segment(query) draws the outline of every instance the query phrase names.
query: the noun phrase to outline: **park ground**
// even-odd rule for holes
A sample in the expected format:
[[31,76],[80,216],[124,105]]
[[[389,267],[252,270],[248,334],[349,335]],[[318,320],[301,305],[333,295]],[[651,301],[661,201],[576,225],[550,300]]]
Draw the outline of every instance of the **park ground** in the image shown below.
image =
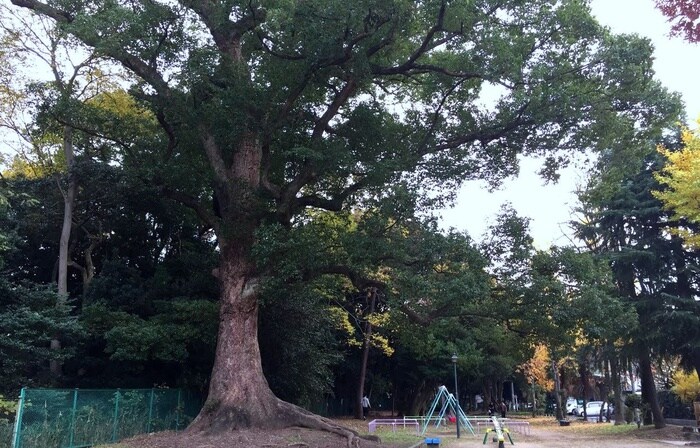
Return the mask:
[[[660,430],[649,427],[637,429],[635,425],[614,425],[574,421],[569,427],[562,427],[550,417],[530,419],[532,433],[526,436],[513,432],[514,448],[657,448],[677,446],[700,446],[700,434],[686,431],[680,426],[668,426]],[[345,446],[345,440],[338,436],[328,433],[298,428],[290,428],[285,430],[271,431],[254,430],[233,432],[205,438],[192,434],[160,433],[140,436],[116,445],[110,445],[103,448],[222,448],[226,447],[257,448],[295,447],[300,448],[336,448]],[[407,448],[417,446],[423,438],[416,436],[409,431],[400,430],[395,433],[388,431],[379,431],[382,443],[362,439],[360,448]],[[427,436],[441,438],[440,448],[497,447],[490,439],[483,445],[483,434],[462,433],[461,439],[455,438],[454,426],[445,431]],[[363,435],[367,435],[367,422],[342,418],[338,423],[351,428]]]

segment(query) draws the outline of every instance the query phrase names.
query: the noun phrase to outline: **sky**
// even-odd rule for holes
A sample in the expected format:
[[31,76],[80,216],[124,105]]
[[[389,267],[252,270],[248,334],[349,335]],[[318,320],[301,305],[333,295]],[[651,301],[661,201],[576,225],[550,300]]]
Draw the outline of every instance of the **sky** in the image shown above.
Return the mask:
[[[575,217],[571,210],[578,204],[573,191],[585,181],[585,175],[581,167],[570,167],[562,171],[560,182],[546,185],[536,174],[540,166],[538,160],[522,159],[518,178],[507,180],[499,190],[489,194],[485,182],[475,181],[467,182],[459,191],[455,207],[441,211],[443,227],[466,231],[475,239],[482,240],[486,229],[495,217],[504,203],[510,202],[520,216],[529,217],[531,233],[538,248],[545,249],[552,245],[566,245],[572,243],[567,223]],[[670,25],[662,14],[655,8],[653,0],[593,0],[591,4],[593,13],[603,25],[609,27],[614,33],[634,33],[650,38],[655,47],[654,68],[658,79],[670,90],[680,93],[686,105],[687,116],[692,121],[700,116],[700,44],[688,43],[677,37],[669,37]]]

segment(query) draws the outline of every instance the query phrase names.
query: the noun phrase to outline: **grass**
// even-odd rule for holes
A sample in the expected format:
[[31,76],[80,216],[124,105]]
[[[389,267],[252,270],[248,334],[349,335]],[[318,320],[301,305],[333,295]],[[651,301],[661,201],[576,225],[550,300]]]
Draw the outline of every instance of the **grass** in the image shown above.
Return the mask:
[[390,431],[377,431],[372,435],[380,436],[382,443],[397,444],[404,444],[409,445],[413,443],[416,443],[424,439],[424,437],[416,435],[413,431],[398,431],[394,432]]
[[567,428],[569,432],[580,434],[585,434],[593,436],[625,435],[635,431],[639,431],[635,425],[624,425],[602,424],[591,423],[587,424],[574,425]]

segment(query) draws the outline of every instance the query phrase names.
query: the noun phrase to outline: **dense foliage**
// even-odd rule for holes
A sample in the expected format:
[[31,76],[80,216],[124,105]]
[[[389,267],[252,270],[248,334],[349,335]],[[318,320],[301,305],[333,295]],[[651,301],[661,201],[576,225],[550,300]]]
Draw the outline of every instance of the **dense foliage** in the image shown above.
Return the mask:
[[682,236],[686,244],[697,247],[700,243],[700,235],[693,233],[693,229],[684,226],[685,221],[695,224],[700,223],[700,197],[696,180],[700,174],[700,136],[697,132],[684,127],[681,132],[682,149],[674,151],[661,147],[660,151],[667,160],[663,169],[657,176],[657,180],[666,188],[660,191],[654,192],[655,196],[663,202],[665,207],[674,213],[674,218],[680,225],[673,230]]

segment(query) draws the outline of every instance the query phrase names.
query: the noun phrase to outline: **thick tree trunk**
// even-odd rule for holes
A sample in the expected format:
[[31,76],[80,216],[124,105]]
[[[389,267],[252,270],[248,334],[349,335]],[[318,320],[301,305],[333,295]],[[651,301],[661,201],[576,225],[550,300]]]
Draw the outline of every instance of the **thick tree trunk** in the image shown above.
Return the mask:
[[624,417],[624,403],[622,399],[622,391],[620,375],[619,359],[613,356],[610,362],[610,368],[611,380],[614,397],[614,415],[615,425],[621,425],[626,423]]
[[263,374],[258,342],[258,303],[259,281],[249,260],[238,248],[223,247],[219,273],[221,301],[219,329],[215,361],[207,399],[200,413],[187,430],[214,434],[239,429],[252,428],[276,429],[293,426],[298,426],[328,431],[345,436],[350,447],[357,444],[356,433],[340,426],[329,420],[315,415],[301,408],[278,399],[272,392]]
[[585,421],[588,417],[586,410],[587,405],[588,401],[587,396],[587,388],[588,380],[587,369],[584,363],[582,361],[579,367],[579,373],[582,386],[583,394],[583,414]]
[[274,429],[297,426],[332,432],[346,437],[348,446],[356,446],[359,442],[355,432],[277,398],[271,390],[263,374],[258,339],[259,274],[251,258],[254,235],[260,221],[261,205],[258,198],[258,189],[260,182],[261,150],[259,143],[253,134],[243,134],[239,148],[234,152],[232,164],[228,167],[212,135],[204,134],[203,144],[215,174],[215,183],[222,220],[216,227],[221,256],[217,273],[220,289],[219,327],[215,357],[207,400],[199,414],[187,429],[191,432],[203,432],[213,434],[245,428]]
[[[604,381],[600,385],[600,396],[601,400],[605,403],[609,403],[608,396],[609,398],[609,391],[611,382],[610,373],[610,367],[607,358],[603,363],[604,377]],[[608,421],[610,418],[609,407],[605,405],[601,406],[601,410],[599,418],[599,422],[602,422],[604,417]]]
[[219,271],[220,289],[220,318],[215,362],[209,388],[209,394],[203,410],[191,426],[191,429],[229,430],[254,426],[274,426],[280,419],[272,417],[279,412],[279,404],[270,389],[262,371],[261,360],[258,343],[258,282],[244,254],[234,249],[224,247]]
[[484,405],[487,410],[494,400],[492,384],[490,378],[484,378],[483,383],[483,391]]
[[[642,347],[639,354],[640,370],[642,393],[642,398],[644,402],[648,404],[650,412],[653,417],[653,421],[655,428],[660,429],[665,427],[665,420],[658,402],[656,389],[654,381],[651,363],[648,351],[643,347]],[[648,414],[645,411],[644,424],[650,424]]]
[[557,407],[556,412],[556,416],[557,420],[564,420],[565,416],[562,404],[562,395],[560,379],[559,372],[556,361],[552,359],[552,370],[554,379],[555,387],[555,391],[556,405]]
[[435,397],[434,389],[429,389],[423,380],[418,387],[414,391],[413,397],[408,408],[402,413],[405,415],[426,415]]

